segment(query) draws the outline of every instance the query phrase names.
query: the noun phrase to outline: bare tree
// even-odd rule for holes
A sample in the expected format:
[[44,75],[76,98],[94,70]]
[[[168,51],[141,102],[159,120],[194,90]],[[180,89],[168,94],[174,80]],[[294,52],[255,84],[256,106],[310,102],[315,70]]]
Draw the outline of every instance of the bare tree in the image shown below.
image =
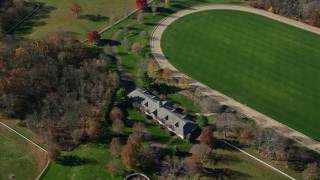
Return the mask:
[[155,160],[156,156],[154,151],[152,147],[148,146],[146,147],[144,147],[140,150],[139,163],[140,161],[139,165],[140,163],[140,168],[144,170],[150,170],[150,168],[153,168],[155,164]]
[[230,113],[224,113],[220,115],[215,122],[216,125],[218,129],[219,130],[224,132],[224,138],[228,137],[227,136],[227,133],[231,134],[232,133],[236,132],[236,130],[240,128],[240,123],[236,118],[234,114]]
[[119,137],[115,137],[113,138],[112,139],[110,145],[110,151],[112,154],[113,155],[117,157],[120,155],[121,151],[121,139]]
[[122,166],[121,165],[118,161],[114,159],[115,160],[111,160],[108,164],[107,169],[109,173],[110,173],[112,177],[114,177],[118,175],[119,175],[122,170]]
[[143,48],[141,44],[139,43],[134,43],[131,47],[131,51],[134,53],[138,54],[141,53],[141,52]]
[[182,161],[176,156],[168,156],[168,155],[165,157],[165,161],[167,165],[167,170],[170,176],[171,175],[172,177],[176,177],[179,173],[180,172],[182,167],[183,167],[183,161]]
[[135,133],[141,137],[142,138],[145,131],[145,125],[141,122],[137,122],[139,123],[135,123],[133,127],[133,133]]
[[127,37],[125,37],[121,42],[122,47],[126,49],[126,50],[130,50],[131,46],[131,45]]
[[219,111],[221,107],[220,103],[216,100],[213,98],[208,96],[208,97],[203,98],[200,102],[200,106],[203,111],[203,112],[208,113],[214,113],[219,112]]
[[188,168],[191,172],[196,173],[200,172],[202,168],[202,165],[200,157],[196,154],[192,154],[192,155],[188,160]]
[[57,160],[61,153],[59,148],[55,145],[51,145],[51,147],[50,145],[48,149],[49,155],[48,153],[50,160],[55,161]]
[[255,138],[255,131],[252,127],[248,126],[245,126],[240,132],[239,138],[239,142],[244,145],[253,145]]
[[139,10],[138,14],[137,15],[137,21],[141,24],[143,20],[144,16],[143,14],[143,10]]
[[80,15],[83,11],[82,7],[77,3],[75,2],[70,8],[71,11],[75,14],[78,19]]
[[110,20],[109,21],[111,26],[113,27],[115,24],[115,16],[113,14],[111,17],[110,15]]
[[315,163],[311,163],[313,164],[308,164],[306,169],[302,172],[303,176],[304,179],[309,180],[315,180],[320,179],[320,169],[319,164]]
[[123,121],[119,119],[116,119],[116,120],[112,122],[112,130],[117,133],[120,134],[124,134],[125,130],[125,127]]
[[155,14],[157,10],[157,7],[156,2],[153,2],[151,8],[153,14]]

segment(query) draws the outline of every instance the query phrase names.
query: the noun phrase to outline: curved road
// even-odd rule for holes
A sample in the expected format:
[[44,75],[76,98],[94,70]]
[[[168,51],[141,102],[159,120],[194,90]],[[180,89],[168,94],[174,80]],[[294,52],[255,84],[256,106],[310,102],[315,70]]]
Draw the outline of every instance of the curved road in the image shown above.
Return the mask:
[[190,81],[192,85],[204,88],[203,93],[209,96],[213,96],[223,104],[233,107],[244,114],[256,120],[257,123],[265,127],[272,127],[283,135],[296,141],[308,148],[316,151],[320,153],[320,143],[305,135],[275,120],[250,108],[245,105],[240,103],[229,97],[193,79],[178,71],[165,57],[162,51],[161,46],[161,38],[163,33],[168,25],[169,25],[179,18],[189,14],[201,11],[220,9],[235,10],[248,12],[260,15],[294,26],[320,35],[320,29],[312,26],[265,11],[248,7],[235,6],[229,5],[210,5],[208,6],[203,6],[193,7],[186,10],[183,10],[169,16],[160,22],[153,32],[150,42],[152,52],[155,58],[162,68],[168,68],[173,71],[174,77],[187,77]]

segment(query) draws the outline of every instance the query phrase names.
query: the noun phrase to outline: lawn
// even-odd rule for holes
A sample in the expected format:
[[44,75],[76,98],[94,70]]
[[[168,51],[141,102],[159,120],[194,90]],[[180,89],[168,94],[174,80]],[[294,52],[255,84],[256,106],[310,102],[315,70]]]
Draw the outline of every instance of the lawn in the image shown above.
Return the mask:
[[245,12],[226,10],[212,10],[188,15],[173,23],[164,33],[162,40],[162,48],[169,60],[177,69],[203,83],[251,107],[256,110],[289,126],[315,139],[320,140],[319,128],[320,124],[320,111],[316,108],[320,106],[320,74],[318,70],[320,66],[320,36],[291,26],[265,17]]
[[[37,12],[32,18],[24,23],[19,27],[15,33],[16,36],[34,38],[40,38],[47,35],[49,32],[61,30],[70,32],[78,37],[78,38],[85,39],[89,31],[95,30],[99,31],[111,24],[110,21],[111,17],[114,17],[115,21],[119,20],[123,17],[128,13],[134,11],[136,7],[134,0],[89,0],[91,1],[85,0],[49,0],[51,1],[43,0],[36,0],[37,3],[41,4],[41,8]],[[70,8],[75,1],[82,7],[83,11],[82,15],[78,20],[75,16],[70,10]]]
[[258,179],[262,180],[263,179],[267,180],[271,179],[275,179],[279,180],[284,179],[288,179],[288,178],[255,160],[245,155],[238,151],[221,148],[222,149],[216,149],[211,152],[215,157],[215,161],[208,161],[205,166],[204,171],[205,172],[200,179]]
[[[128,38],[131,44],[138,42],[140,43],[144,41],[139,35],[141,31],[146,31],[150,35],[157,24],[163,18],[180,10],[185,9],[189,7],[201,5],[212,4],[228,4],[245,5],[242,0],[209,0],[205,1],[191,0],[176,0],[174,1],[170,1],[170,5],[166,6],[162,3],[158,3],[157,13],[153,14],[145,11],[145,16],[142,23],[136,23],[132,25],[124,32],[123,32],[118,36],[117,41],[121,42],[125,36]],[[127,72],[135,77],[137,74],[137,66],[140,62],[145,61],[145,54],[143,53],[139,55],[129,52],[122,47],[120,45],[118,49],[121,56],[121,63],[126,71]],[[110,39],[112,36],[118,29],[132,21],[136,21],[136,14],[134,14],[118,24],[113,28],[101,34],[102,39]],[[147,45],[144,52],[150,53],[150,46]]]
[[[153,141],[164,144],[169,140],[170,140],[171,136],[168,130],[164,129],[162,129],[158,123],[153,122],[147,123],[145,123],[145,127],[147,131],[150,135]],[[129,118],[134,121],[137,122],[146,122],[146,115],[145,115],[141,113],[136,110],[130,109],[128,109]]]
[[[46,160],[43,152],[39,150],[34,146],[21,137],[5,128],[1,124],[0,126],[0,173],[0,179],[9,179],[9,175],[14,175],[16,179],[22,179],[31,180],[36,178],[41,171]],[[40,162],[42,165],[39,166]]]
[[195,105],[193,101],[194,100],[192,100],[186,96],[182,94],[174,93],[175,94],[171,94],[167,95],[166,101],[167,100],[169,102],[175,104],[173,103],[178,103],[180,105],[184,108],[191,111],[196,112],[200,112],[200,109],[196,106]]
[[54,180],[58,178],[62,180],[75,179],[79,180],[84,179],[97,179],[95,180],[104,179],[123,179],[126,175],[121,175],[116,177],[112,177],[107,171],[107,166],[108,162],[112,160],[113,158],[108,149],[109,148],[106,144],[94,143],[90,143],[86,144],[81,145],[71,152],[66,152],[61,155],[64,157],[64,161],[58,161],[58,163],[55,162],[50,165],[41,179],[49,180],[52,179]]
[[171,149],[175,146],[179,149],[179,151],[186,153],[189,152],[192,146],[192,144],[188,142],[187,141],[180,138],[175,139],[168,147]]

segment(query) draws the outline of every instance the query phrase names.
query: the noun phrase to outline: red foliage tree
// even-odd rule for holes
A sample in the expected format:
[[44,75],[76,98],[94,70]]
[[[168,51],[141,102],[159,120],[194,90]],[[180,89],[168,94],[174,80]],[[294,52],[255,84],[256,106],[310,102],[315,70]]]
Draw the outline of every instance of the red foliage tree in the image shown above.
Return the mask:
[[187,164],[190,171],[193,172],[197,173],[201,170],[202,166],[201,160],[198,155],[194,154],[191,154],[193,155],[189,158],[188,163],[189,164]]
[[138,151],[139,149],[135,146],[131,144],[126,144],[126,145],[123,149],[121,155],[122,160],[123,164],[129,168],[133,168],[137,165],[138,157]]
[[209,145],[207,146],[212,146],[213,140],[214,142],[212,129],[211,126],[207,126],[205,127],[204,127],[201,133],[200,138],[200,142]]
[[92,43],[98,43],[99,42],[101,37],[99,33],[98,32],[94,30],[94,31],[89,32],[88,35],[88,41]]
[[148,7],[147,0],[136,0],[136,5],[137,9],[146,9]]

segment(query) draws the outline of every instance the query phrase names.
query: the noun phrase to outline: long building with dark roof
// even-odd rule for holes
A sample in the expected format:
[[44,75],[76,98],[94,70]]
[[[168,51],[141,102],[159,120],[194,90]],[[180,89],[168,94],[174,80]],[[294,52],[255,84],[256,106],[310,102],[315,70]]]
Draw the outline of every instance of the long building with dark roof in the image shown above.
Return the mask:
[[143,109],[146,114],[150,116],[156,120],[161,124],[165,125],[168,129],[176,134],[182,138],[185,139],[187,135],[192,133],[196,128],[197,130],[197,125],[192,121],[190,121],[188,117],[176,111],[175,109],[168,105],[168,103],[164,101],[162,101],[157,97],[148,92],[148,91],[140,89],[137,89],[128,94],[129,99],[133,103],[138,103],[140,109]]

